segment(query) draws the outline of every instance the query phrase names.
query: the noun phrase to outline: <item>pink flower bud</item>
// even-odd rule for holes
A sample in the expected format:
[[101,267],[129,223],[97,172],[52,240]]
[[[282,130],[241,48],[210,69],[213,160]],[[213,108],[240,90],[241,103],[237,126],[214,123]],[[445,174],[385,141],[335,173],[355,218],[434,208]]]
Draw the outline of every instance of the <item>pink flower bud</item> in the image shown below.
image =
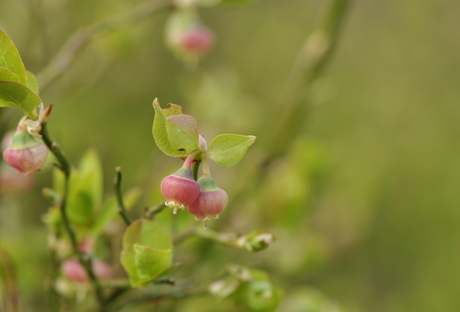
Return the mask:
[[[88,276],[85,270],[78,260],[72,258],[64,261],[61,266],[61,270],[66,277],[75,282],[80,283],[88,282],[89,280]],[[92,264],[93,271],[97,278],[102,279],[107,279],[111,277],[112,272],[111,267],[106,263],[98,260],[94,260]]]
[[166,200],[165,205],[173,209],[173,212],[175,215],[178,209],[184,210],[185,206],[192,204],[196,199],[200,193],[200,187],[198,183],[194,180],[191,170],[185,167],[183,167],[176,171],[175,173],[164,178],[161,183],[161,191]]
[[68,259],[62,263],[61,268],[63,274],[71,280],[75,282],[84,282],[88,281],[88,277],[85,270],[77,259]]
[[47,158],[48,152],[48,148],[42,143],[38,141],[35,137],[30,134],[22,127],[19,126],[17,131],[14,135],[11,145],[3,152],[3,158],[8,165],[16,169],[18,173],[23,173],[28,175],[40,170]]
[[198,183],[200,186],[200,193],[196,200],[189,206],[189,212],[195,215],[195,219],[204,221],[212,219],[217,219],[220,212],[226,207],[228,200],[228,196],[226,192],[215,185],[214,181],[211,177],[207,176],[203,176],[198,179]]
[[82,252],[86,254],[90,254],[93,248],[94,244],[94,239],[90,237],[88,237],[84,239],[78,244],[78,249]]
[[112,269],[109,264],[106,263],[98,260],[95,260],[93,263],[93,269],[96,276],[97,277],[102,280],[110,278],[112,275]]
[[210,50],[214,43],[214,36],[210,29],[203,26],[199,26],[187,30],[182,33],[179,39],[179,43],[181,46],[181,48],[188,52],[199,54],[203,54]]

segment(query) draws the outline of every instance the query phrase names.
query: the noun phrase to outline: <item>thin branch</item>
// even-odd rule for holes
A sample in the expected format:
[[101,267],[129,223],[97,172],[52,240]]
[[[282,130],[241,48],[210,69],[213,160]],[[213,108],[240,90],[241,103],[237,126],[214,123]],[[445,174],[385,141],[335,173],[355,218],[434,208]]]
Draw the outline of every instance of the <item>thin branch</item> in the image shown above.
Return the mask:
[[132,222],[128,215],[124,204],[123,199],[121,188],[121,184],[122,178],[121,169],[120,167],[116,167],[115,172],[116,170],[116,175],[113,182],[115,192],[118,204],[118,211],[120,215],[123,219],[125,223],[129,226]]
[[[67,201],[69,189],[69,184],[71,172],[71,168],[70,163],[58,144],[52,140],[48,132],[46,118],[41,124],[40,134],[45,144],[53,155],[55,156],[59,163],[58,166],[63,173],[65,178],[64,181],[64,185],[63,194],[60,203],[59,208],[63,225],[69,238],[70,239],[73,251],[76,255],[80,263],[85,270],[91,281],[95,289],[97,299],[101,308],[103,304],[103,301],[101,289],[97,278],[93,270],[91,258],[85,257],[79,248],[76,235],[70,223],[67,212]],[[49,116],[52,106],[47,108],[45,115]]]
[[144,20],[152,14],[166,8],[170,5],[171,0],[149,0],[138,5],[128,13],[124,15],[107,19],[82,29],[76,31],[67,41],[61,49],[42,71],[36,76],[39,83],[41,90],[45,89],[66,71],[72,63],[77,55],[93,38],[124,26],[128,24]]

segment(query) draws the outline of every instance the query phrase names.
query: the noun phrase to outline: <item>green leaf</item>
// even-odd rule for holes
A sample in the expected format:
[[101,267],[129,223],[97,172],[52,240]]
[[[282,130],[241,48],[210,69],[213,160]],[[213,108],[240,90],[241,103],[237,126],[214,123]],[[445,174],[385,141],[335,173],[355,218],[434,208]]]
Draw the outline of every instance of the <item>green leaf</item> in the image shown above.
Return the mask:
[[25,115],[32,119],[37,119],[38,117],[36,110],[37,106],[39,106],[42,101],[40,97],[38,96],[31,90],[24,85],[20,83],[12,81],[0,81],[0,107],[16,107],[22,109]]
[[254,136],[250,136],[230,134],[224,134],[216,136],[211,142],[207,154],[207,156],[220,165],[229,167],[234,165],[241,161],[245,154],[247,150],[255,141],[256,137]]
[[19,77],[19,83],[24,84],[22,85],[27,85],[26,71],[24,65],[17,49],[13,42],[6,33],[3,29],[0,29],[0,67],[6,68]]
[[161,250],[137,244],[134,244],[133,248],[134,252],[134,262],[136,266],[137,274],[140,279],[145,281],[152,280],[156,277],[156,275],[164,270],[170,266],[172,258],[171,249]]
[[27,87],[33,91],[34,93],[38,95],[39,93],[39,89],[38,84],[36,78],[34,74],[28,71],[26,72],[27,80]]
[[121,262],[123,266],[128,273],[132,287],[141,287],[167,273],[171,271],[176,266],[171,266],[173,245],[169,232],[159,224],[153,221],[145,219],[139,219],[131,224],[127,229],[123,238],[123,249],[121,255]]
[[20,77],[8,69],[4,67],[0,67],[0,80],[7,81],[13,81],[21,83],[20,82]]
[[199,149],[198,148],[199,135],[198,130],[198,125],[196,121],[193,117],[182,113],[182,109],[179,105],[169,104],[170,107],[165,109],[161,108],[158,99],[155,99],[153,103],[155,114],[152,130],[153,136],[158,147],[167,155],[175,157],[186,156]]

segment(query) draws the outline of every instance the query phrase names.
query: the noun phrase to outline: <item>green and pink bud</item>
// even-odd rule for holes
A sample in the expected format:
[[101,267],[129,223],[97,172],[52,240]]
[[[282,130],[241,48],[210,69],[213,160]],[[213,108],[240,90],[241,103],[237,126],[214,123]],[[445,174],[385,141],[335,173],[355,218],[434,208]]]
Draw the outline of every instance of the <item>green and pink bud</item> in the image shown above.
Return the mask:
[[185,161],[183,166],[173,174],[164,178],[161,183],[161,191],[166,200],[165,205],[173,209],[173,213],[176,214],[178,209],[184,210],[186,206],[188,206],[194,202],[200,193],[200,185],[194,180],[192,172],[190,168],[193,161],[194,155],[189,155]]
[[3,152],[3,158],[8,165],[16,169],[18,173],[23,173],[28,175],[40,170],[47,158],[48,153],[48,149],[45,144],[42,143],[41,140],[29,133],[24,125],[20,123],[9,147]]
[[224,210],[228,202],[228,197],[227,193],[223,190],[217,187],[214,181],[210,176],[204,175],[198,179],[198,183],[200,186],[200,193],[196,200],[189,206],[189,212],[194,215],[197,221],[201,220],[205,221],[213,219],[217,219],[220,212]]

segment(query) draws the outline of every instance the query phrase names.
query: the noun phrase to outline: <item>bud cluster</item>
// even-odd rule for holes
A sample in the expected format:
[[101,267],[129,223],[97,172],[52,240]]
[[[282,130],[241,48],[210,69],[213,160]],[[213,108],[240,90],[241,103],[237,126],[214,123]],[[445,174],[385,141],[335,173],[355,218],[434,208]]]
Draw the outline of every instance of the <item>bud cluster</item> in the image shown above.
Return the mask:
[[191,164],[193,163],[196,153],[188,156],[181,168],[173,174],[164,178],[161,183],[161,191],[166,200],[165,205],[173,209],[173,213],[176,214],[178,209],[184,210],[187,205],[190,213],[194,215],[197,221],[201,220],[205,221],[218,218],[219,213],[226,207],[228,200],[227,192],[217,187],[214,181],[210,176],[206,158],[202,155],[201,160],[203,163],[203,175],[196,181],[193,176],[191,169]]

